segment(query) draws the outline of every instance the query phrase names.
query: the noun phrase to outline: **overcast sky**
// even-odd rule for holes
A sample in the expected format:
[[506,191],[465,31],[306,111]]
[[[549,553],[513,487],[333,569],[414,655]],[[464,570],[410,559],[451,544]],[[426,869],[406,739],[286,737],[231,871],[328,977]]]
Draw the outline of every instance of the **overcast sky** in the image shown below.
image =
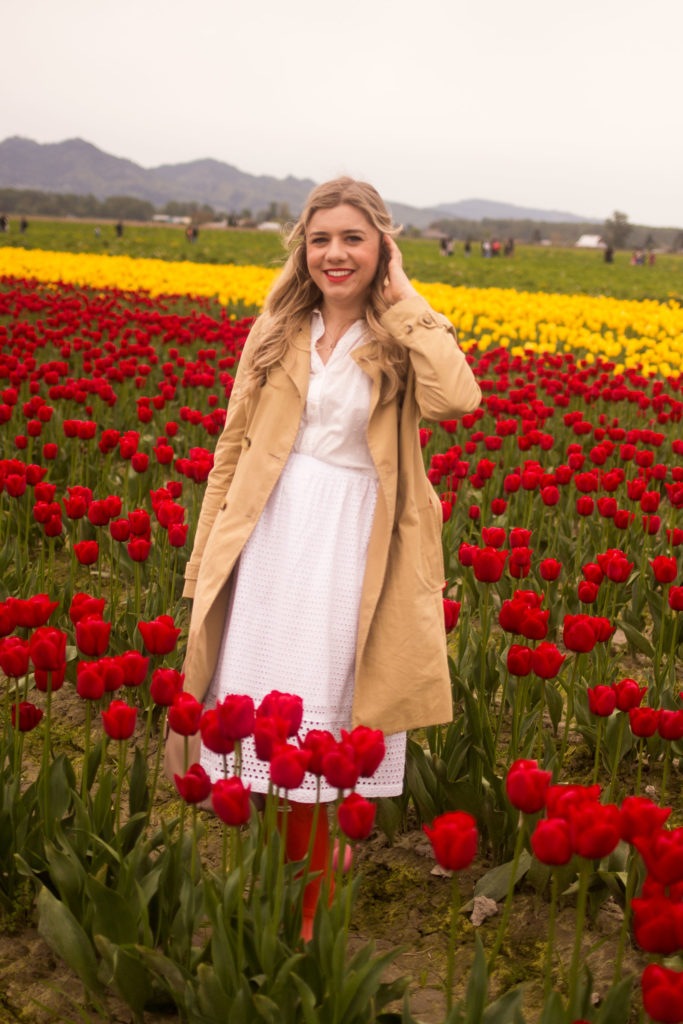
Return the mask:
[[213,156],[250,173],[313,178],[317,182],[344,172],[372,181],[386,198],[419,206],[478,197],[602,218],[619,208],[635,223],[683,226],[683,151],[682,76],[683,0],[350,0],[333,4],[307,0],[3,0],[0,69],[0,139],[17,134],[45,143],[77,137],[147,167]]

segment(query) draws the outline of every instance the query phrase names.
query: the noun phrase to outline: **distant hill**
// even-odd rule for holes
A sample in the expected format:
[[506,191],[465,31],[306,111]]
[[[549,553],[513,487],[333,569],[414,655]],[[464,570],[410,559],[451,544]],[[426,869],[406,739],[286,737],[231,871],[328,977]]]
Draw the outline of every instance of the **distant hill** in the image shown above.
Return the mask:
[[483,199],[474,198],[452,203],[439,204],[436,208],[440,217],[444,216],[459,219],[465,219],[479,221],[487,218],[505,220],[530,220],[551,223],[583,223],[590,222],[591,218],[581,217],[571,213],[561,211],[522,207],[512,204]]
[[[170,201],[206,203],[219,212],[238,213],[247,207],[255,212],[267,208],[271,202],[288,204],[293,215],[298,213],[315,182],[290,176],[283,179],[246,173],[229,164],[212,159],[204,159],[146,169],[130,160],[113,156],[82,139],[71,139],[59,143],[43,144],[16,135],[0,143],[0,188],[32,189],[50,192],[92,195],[101,200],[111,196],[131,196],[151,202],[158,208]],[[390,202],[394,219],[423,229],[433,221],[445,218],[458,218],[476,221],[484,218],[529,220],[572,223],[589,223],[588,219],[568,213],[531,209],[489,200],[471,199],[425,208],[418,208],[397,202]]]

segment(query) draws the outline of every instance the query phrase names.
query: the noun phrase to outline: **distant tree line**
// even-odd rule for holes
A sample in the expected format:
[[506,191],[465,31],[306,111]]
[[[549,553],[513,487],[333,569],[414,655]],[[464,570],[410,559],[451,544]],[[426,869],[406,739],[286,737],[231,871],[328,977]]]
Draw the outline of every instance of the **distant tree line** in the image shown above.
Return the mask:
[[594,222],[552,222],[523,219],[484,218],[478,221],[463,219],[442,218],[430,224],[430,228],[457,240],[476,242],[497,238],[501,240],[511,237],[519,244],[540,244],[546,240],[555,245],[572,246],[582,234],[599,235],[617,250],[630,246],[637,248],[659,248],[683,252],[683,231],[675,228],[654,228],[629,224],[627,215],[618,210],[601,225]]
[[[93,219],[150,221],[156,213],[172,217],[190,217],[196,225],[223,218],[230,226],[255,224],[265,220],[285,222],[293,219],[289,204],[272,201],[266,209],[258,210],[255,217],[249,208],[238,212],[219,212],[206,203],[170,201],[158,209],[152,202],[128,196],[116,196],[100,199],[92,195],[82,195],[0,187],[0,213],[23,216],[74,217]],[[557,245],[573,245],[581,234],[599,234],[615,248],[659,248],[683,252],[683,230],[672,228],[653,228],[629,224],[627,215],[618,210],[604,224],[571,222],[561,223],[523,219],[486,218],[479,220],[456,218],[443,218],[430,223],[430,229],[457,240],[480,242],[484,240],[512,238],[520,244],[540,244],[546,240]],[[408,224],[405,234],[418,237],[423,232]]]

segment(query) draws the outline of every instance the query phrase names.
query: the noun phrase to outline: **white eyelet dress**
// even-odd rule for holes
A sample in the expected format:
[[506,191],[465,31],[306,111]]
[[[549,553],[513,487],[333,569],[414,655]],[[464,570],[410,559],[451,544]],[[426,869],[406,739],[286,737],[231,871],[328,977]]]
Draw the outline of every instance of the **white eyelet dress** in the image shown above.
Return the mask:
[[[302,739],[310,729],[328,729],[339,739],[341,728],[350,729],[359,607],[378,484],[366,437],[372,382],[349,355],[352,349],[364,340],[364,321],[356,321],[339,340],[327,363],[323,364],[315,345],[325,331],[321,313],[314,311],[311,324],[311,369],[306,405],[294,447],[277,484],[241,554],[217,665],[206,699],[206,708],[230,694],[251,694],[256,706],[271,689],[301,695],[304,713],[299,735]],[[399,795],[403,787],[406,733],[387,735],[385,758],[372,779],[359,779],[355,790],[366,797]],[[269,785],[269,765],[256,757],[250,737],[242,745],[242,780],[255,792],[266,793]],[[317,779],[307,773],[302,786],[287,793],[293,801],[315,802]],[[223,776],[223,758],[202,747],[201,763],[214,781]],[[321,801],[332,801],[339,795],[321,779]],[[228,758],[228,775],[233,771],[232,758]]]

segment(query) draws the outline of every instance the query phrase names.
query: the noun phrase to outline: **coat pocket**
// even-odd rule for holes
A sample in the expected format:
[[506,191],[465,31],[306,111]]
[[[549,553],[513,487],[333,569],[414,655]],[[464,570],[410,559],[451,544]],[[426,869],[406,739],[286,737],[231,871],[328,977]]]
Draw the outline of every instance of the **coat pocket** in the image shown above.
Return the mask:
[[432,589],[442,590],[444,582],[444,567],[441,535],[442,515],[440,509],[437,511],[431,501],[429,504],[418,509],[420,542],[420,558],[419,571],[425,583]]

